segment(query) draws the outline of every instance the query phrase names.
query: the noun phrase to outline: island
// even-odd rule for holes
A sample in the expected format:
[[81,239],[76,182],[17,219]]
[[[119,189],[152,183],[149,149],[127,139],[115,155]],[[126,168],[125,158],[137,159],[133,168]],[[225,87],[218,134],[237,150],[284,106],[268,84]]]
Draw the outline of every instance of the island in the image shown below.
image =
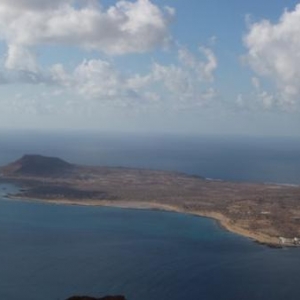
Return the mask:
[[216,219],[225,229],[252,239],[257,242],[274,247],[293,246],[300,246],[300,186],[275,184],[230,182],[218,180],[209,180],[202,177],[175,172],[117,167],[95,166],[83,166],[69,163],[59,158],[36,155],[25,155],[18,160],[0,168],[0,181],[14,183],[20,187],[19,193],[12,195],[7,195],[12,199],[18,199],[42,201],[59,204],[109,206],[125,208],[146,209],[154,209],[186,213]]

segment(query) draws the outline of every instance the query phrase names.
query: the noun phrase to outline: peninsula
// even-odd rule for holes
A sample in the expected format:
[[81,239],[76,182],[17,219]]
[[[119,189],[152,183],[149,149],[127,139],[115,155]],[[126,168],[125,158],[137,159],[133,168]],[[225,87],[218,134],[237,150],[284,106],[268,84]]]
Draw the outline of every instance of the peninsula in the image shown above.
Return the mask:
[[6,166],[0,167],[0,181],[16,183],[21,188],[18,194],[9,196],[13,198],[37,200],[60,204],[93,205],[112,206],[128,208],[149,209],[157,209],[187,213],[217,219],[223,227],[230,231],[243,235],[261,243],[276,247],[285,246],[298,246],[300,238],[300,186],[293,186],[272,184],[240,183],[206,179],[177,172],[126,168],[118,167],[84,166],[72,164],[58,158],[35,155],[25,155],[20,159]]

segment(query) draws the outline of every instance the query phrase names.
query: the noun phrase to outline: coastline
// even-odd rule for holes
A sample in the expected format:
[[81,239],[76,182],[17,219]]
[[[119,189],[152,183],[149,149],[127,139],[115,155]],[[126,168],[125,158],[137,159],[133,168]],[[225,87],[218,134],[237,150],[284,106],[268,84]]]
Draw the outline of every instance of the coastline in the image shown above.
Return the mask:
[[124,168],[120,167],[88,166],[71,164],[59,158],[36,155],[25,155],[18,160],[0,168],[0,182],[5,182],[20,187],[18,192],[9,195],[22,201],[26,199],[31,201],[35,200],[54,204],[107,206],[125,208],[161,210],[195,215],[196,216],[212,218],[218,222],[222,228],[271,247],[300,247],[300,201],[300,186],[280,185],[245,182],[236,182],[213,180],[207,180],[203,177],[194,176],[174,171],[170,171]]
[[221,228],[230,232],[244,237],[250,239],[255,242],[272,248],[295,247],[293,243],[282,244],[279,238],[265,235],[265,234],[253,232],[243,228],[235,224],[227,217],[220,213],[216,212],[201,211],[199,210],[193,211],[172,205],[150,202],[126,201],[100,200],[79,200],[57,199],[54,200],[50,199],[45,199],[17,197],[13,195],[7,195],[5,199],[9,200],[22,201],[43,203],[44,204],[76,206],[112,207],[123,209],[150,210],[154,210],[179,213],[184,214],[194,215],[194,216],[207,218],[215,220],[219,224]]

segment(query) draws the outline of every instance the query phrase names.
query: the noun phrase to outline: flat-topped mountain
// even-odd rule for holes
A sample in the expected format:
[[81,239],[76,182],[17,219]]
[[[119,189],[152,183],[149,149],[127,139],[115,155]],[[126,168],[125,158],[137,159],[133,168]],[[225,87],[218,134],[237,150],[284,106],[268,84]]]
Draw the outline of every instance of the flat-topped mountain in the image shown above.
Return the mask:
[[50,157],[39,155],[24,155],[23,157],[16,161],[2,168],[1,167],[1,172],[5,175],[18,176],[55,176],[64,174],[70,172],[75,166],[59,158],[54,157]]

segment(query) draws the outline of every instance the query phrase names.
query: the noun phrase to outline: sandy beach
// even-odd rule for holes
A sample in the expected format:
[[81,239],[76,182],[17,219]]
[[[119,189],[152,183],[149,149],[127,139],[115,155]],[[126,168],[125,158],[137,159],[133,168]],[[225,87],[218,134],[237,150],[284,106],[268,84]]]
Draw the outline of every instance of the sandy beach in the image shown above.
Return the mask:
[[[36,202],[40,203],[56,205],[65,205],[88,206],[96,206],[121,208],[125,209],[148,210],[155,210],[188,214],[200,217],[210,218],[218,222],[220,226],[224,229],[236,234],[249,238],[254,241],[268,246],[275,247],[281,247],[283,246],[279,239],[279,238],[253,232],[240,227],[233,224],[231,220],[225,216],[219,213],[203,211],[190,211],[176,206],[149,202],[127,201],[116,201],[104,200],[100,201],[96,200],[80,200],[57,199],[53,200],[49,199],[34,199],[17,197],[11,196],[6,197],[10,200],[21,201]],[[284,245],[287,246],[296,246],[292,243]]]

